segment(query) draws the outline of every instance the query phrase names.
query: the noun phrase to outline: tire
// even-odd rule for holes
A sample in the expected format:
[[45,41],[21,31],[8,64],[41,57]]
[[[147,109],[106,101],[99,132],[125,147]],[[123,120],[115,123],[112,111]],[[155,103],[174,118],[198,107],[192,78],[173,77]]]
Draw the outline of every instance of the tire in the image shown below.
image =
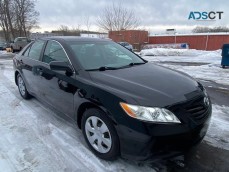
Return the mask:
[[225,68],[225,65],[222,65],[222,68]]
[[17,76],[17,83],[20,95],[25,99],[30,99],[31,97],[31,96],[28,92],[26,88],[25,82],[24,81],[21,75],[19,73]]
[[[91,108],[91,109],[86,110],[83,115],[81,125],[82,131],[86,142],[93,153],[98,157],[102,159],[111,161],[117,159],[120,154],[120,148],[119,139],[114,126],[113,125],[111,121],[104,112],[100,110],[95,108]],[[94,123],[91,122],[94,121]]]

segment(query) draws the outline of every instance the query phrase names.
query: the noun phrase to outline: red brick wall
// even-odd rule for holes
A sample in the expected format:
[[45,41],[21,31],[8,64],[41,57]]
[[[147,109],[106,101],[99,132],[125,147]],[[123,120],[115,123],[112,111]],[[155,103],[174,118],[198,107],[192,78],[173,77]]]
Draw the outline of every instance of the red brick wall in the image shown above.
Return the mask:
[[[214,50],[221,49],[223,44],[228,43],[229,43],[229,35],[192,35],[190,36],[150,36],[149,39],[149,44],[160,44],[179,43],[188,43],[191,49],[205,50]],[[206,43],[207,41],[207,45],[206,47]],[[208,38],[208,42],[207,40]]]

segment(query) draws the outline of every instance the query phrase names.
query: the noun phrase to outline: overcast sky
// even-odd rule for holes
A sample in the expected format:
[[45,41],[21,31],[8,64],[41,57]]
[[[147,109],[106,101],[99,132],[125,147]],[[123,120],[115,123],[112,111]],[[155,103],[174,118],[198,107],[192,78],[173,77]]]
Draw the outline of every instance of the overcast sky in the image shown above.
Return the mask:
[[[229,0],[118,0],[113,2],[121,3],[124,7],[129,9],[134,10],[139,17],[141,21],[141,27],[151,31],[151,34],[156,33],[164,33],[166,28],[175,28],[177,32],[184,33],[190,32],[192,28],[197,25],[214,26],[229,26],[229,14],[228,10],[229,4]],[[88,16],[89,16],[91,24],[91,29],[97,31],[98,29],[96,25],[96,18],[100,15],[102,10],[108,5],[111,5],[113,1],[107,0],[38,0],[36,6],[37,12],[38,10],[40,14],[39,21],[40,29],[36,31],[49,31],[57,29],[61,25],[66,25],[70,27],[77,27],[78,23],[82,25],[81,27],[82,29],[84,24],[83,19]],[[214,21],[198,21],[188,20],[188,18],[190,11],[208,11],[223,11],[222,19]]]

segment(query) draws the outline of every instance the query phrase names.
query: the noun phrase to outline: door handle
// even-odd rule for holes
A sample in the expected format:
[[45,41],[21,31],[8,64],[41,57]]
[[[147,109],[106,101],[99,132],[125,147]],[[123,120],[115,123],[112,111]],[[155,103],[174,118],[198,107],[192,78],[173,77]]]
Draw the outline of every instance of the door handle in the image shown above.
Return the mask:
[[87,94],[85,90],[81,89],[78,91],[78,95],[82,98],[84,98],[86,95]]

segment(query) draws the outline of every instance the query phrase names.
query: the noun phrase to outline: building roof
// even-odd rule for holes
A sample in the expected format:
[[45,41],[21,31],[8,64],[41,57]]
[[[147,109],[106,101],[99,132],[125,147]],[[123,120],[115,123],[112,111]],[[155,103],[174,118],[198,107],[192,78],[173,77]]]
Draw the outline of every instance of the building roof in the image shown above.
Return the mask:
[[150,36],[155,37],[160,37],[175,36],[200,36],[215,35],[219,35],[217,36],[221,35],[219,36],[223,35],[221,36],[228,35],[229,35],[229,32],[217,32],[215,33],[193,33],[181,34],[177,33],[173,34],[153,34],[155,35],[151,34]]

